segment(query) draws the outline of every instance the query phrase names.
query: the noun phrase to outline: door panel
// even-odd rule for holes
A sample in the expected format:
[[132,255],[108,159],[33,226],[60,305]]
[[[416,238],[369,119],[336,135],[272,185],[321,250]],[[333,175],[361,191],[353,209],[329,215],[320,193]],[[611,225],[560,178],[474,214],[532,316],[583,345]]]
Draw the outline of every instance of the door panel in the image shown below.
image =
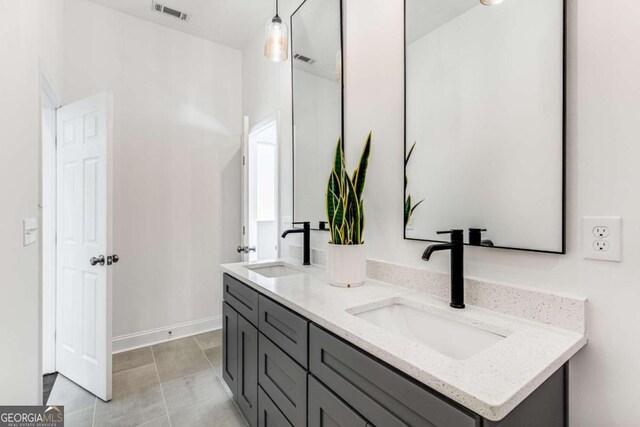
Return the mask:
[[106,257],[111,254],[109,222],[110,208],[110,113],[111,99],[107,93],[94,96],[60,108],[57,112],[57,217],[56,272],[57,278],[56,315],[57,319],[56,368],[62,374],[104,400],[111,400],[111,276],[106,264],[91,265],[90,258],[102,255]]
[[241,316],[238,316],[238,392],[237,401],[239,406],[250,426],[257,427],[258,411],[258,330]]
[[238,322],[239,314],[228,304],[223,301],[223,379],[234,395],[234,399],[237,400],[238,386]]
[[365,419],[340,399],[327,389],[317,380],[313,376],[309,376],[308,385],[308,399],[309,403],[308,408],[308,427],[366,427],[368,424]]

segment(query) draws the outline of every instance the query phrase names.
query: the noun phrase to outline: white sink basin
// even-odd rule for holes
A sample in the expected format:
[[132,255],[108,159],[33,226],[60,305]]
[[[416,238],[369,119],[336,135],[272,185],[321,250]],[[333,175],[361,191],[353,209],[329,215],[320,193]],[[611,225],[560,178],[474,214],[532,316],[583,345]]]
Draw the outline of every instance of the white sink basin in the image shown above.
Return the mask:
[[426,346],[444,355],[459,360],[466,359],[480,352],[501,341],[506,337],[455,320],[399,303],[396,303],[354,315],[360,318],[403,337]]
[[300,274],[304,273],[285,263],[271,263],[269,264],[259,264],[255,265],[245,266],[246,269],[253,271],[258,274],[268,278],[274,278]]

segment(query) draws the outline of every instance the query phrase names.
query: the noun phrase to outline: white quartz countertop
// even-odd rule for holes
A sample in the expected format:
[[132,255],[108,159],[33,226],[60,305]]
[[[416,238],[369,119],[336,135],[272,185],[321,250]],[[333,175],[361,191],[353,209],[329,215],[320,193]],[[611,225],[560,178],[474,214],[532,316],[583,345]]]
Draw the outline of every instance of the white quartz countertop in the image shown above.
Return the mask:
[[[340,288],[331,286],[326,282],[324,270],[316,267],[295,266],[302,274],[272,278],[268,278],[246,268],[259,263],[236,263],[221,265],[224,271],[280,303],[449,398],[488,419],[496,421],[501,420],[587,343],[586,335],[468,305],[463,311],[450,308],[447,301],[424,292],[371,280],[356,288]],[[450,358],[417,342],[401,337],[351,314],[354,308],[365,306],[372,308],[386,306],[391,302],[400,302],[417,307],[485,329],[501,331],[506,338],[471,357],[461,360]],[[282,260],[293,265],[292,260]]]

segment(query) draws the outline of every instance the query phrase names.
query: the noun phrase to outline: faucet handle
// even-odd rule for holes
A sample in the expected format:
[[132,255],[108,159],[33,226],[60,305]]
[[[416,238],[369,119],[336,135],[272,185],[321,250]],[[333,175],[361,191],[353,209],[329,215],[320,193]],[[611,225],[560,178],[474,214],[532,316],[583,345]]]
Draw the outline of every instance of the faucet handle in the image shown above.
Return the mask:
[[456,243],[461,242],[459,243],[463,242],[464,238],[464,230],[462,229],[450,229],[452,230],[438,231],[437,230],[437,234],[451,234],[451,242]]

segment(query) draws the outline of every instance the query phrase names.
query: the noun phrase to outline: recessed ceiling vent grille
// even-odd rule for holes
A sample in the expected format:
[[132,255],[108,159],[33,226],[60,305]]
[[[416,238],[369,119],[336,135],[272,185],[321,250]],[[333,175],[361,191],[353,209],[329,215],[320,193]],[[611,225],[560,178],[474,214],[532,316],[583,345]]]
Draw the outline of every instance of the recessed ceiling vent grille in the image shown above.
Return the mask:
[[310,65],[316,62],[315,60],[304,55],[295,53],[297,54],[294,54],[294,59],[304,62]]
[[189,14],[167,7],[154,1],[152,3],[152,10],[161,13],[165,14],[183,21],[189,21]]

